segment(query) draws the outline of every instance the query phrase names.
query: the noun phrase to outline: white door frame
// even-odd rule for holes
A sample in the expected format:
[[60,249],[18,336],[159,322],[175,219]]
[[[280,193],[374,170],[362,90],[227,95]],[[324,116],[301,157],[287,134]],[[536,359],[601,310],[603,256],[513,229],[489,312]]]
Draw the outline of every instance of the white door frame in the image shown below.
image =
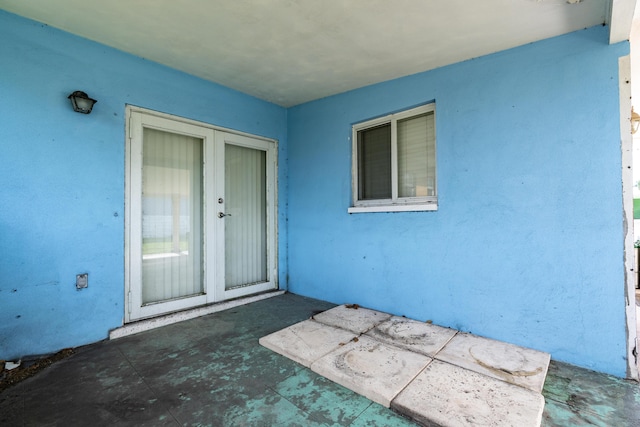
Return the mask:
[[635,292],[636,274],[637,276],[634,245],[633,212],[633,140],[631,132],[631,75],[630,56],[619,57],[620,136],[622,163],[622,200],[624,220],[624,259],[625,281],[624,285],[627,340],[626,344],[627,364],[627,378],[638,380],[637,353],[637,333]]
[[[125,323],[226,300],[265,291],[278,289],[277,222],[277,142],[278,141],[138,107],[127,105],[126,108],[125,181],[125,314],[124,319]],[[135,290],[140,289],[141,271],[141,258],[134,248],[141,248],[141,236],[139,232],[141,225],[136,223],[142,216],[141,203],[132,203],[132,195],[141,194],[140,182],[141,170],[134,170],[133,166],[142,164],[142,150],[132,150],[132,138],[142,136],[135,133],[142,131],[142,122],[146,126],[162,130],[184,133],[203,139],[204,143],[204,215],[210,219],[205,220],[204,235],[205,242],[204,253],[204,294],[142,307],[142,296]],[[267,223],[269,281],[247,288],[225,291],[224,280],[224,242],[220,236],[224,237],[224,220],[217,217],[218,208],[216,198],[223,197],[224,169],[224,137],[236,144],[253,147],[260,146],[267,152],[267,191],[270,192]]]

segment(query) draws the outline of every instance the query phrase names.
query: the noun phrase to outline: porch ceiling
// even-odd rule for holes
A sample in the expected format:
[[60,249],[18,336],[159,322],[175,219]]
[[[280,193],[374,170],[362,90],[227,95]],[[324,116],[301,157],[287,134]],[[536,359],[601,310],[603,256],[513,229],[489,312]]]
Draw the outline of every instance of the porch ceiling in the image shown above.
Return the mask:
[[636,0],[449,0],[445,1],[429,0],[179,0],[0,0],[0,8],[121,50],[183,71],[286,107],[375,83],[435,68],[603,23],[610,24],[611,43],[628,39]]

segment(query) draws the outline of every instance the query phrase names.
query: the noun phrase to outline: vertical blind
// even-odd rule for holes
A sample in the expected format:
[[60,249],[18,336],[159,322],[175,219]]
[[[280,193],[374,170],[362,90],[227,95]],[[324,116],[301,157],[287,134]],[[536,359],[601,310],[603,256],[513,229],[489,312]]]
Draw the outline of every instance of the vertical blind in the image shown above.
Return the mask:
[[203,175],[203,141],[198,138],[145,128],[143,132],[142,205],[142,303],[147,304],[203,293],[203,207],[203,193],[202,189]]
[[227,215],[225,219],[225,286],[226,290],[268,281],[267,255],[266,180],[266,151],[226,144],[225,149],[225,205]]
[[412,197],[435,196],[435,145],[434,114],[432,112],[426,114],[397,121],[398,191],[398,197]]

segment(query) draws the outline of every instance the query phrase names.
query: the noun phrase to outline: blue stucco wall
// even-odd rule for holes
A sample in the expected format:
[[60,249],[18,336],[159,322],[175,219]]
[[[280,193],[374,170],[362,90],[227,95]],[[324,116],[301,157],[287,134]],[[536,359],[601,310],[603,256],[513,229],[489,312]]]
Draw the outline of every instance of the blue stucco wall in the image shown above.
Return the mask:
[[[289,159],[289,288],[292,292],[337,303],[353,303],[490,337],[550,352],[555,359],[622,376],[626,373],[624,274],[618,79],[618,57],[628,54],[628,44],[607,45],[608,28],[596,27],[412,76],[364,88],[291,108],[288,121]],[[347,214],[351,199],[351,124],[436,100],[437,152],[439,211],[427,212]]]
[[[0,360],[50,352],[103,339],[111,329],[121,325],[124,314],[124,232],[125,104],[135,105],[279,140],[279,256],[280,286],[296,293],[338,303],[349,302],[551,352],[553,358],[624,377],[626,368],[622,204],[617,60],[628,52],[628,44],[607,45],[607,28],[597,27],[466,62],[323,99],[286,110],[232,90],[16,16],[0,10]],[[437,104],[439,210],[435,212],[347,214],[351,198],[351,124],[434,100]],[[99,101],[90,117],[72,112],[65,96],[74,90],[84,90]],[[89,289],[75,290],[75,274],[89,272]]]
[[[109,330],[122,324],[124,313],[124,250],[125,104],[131,104],[279,140],[280,158],[286,159],[286,110],[240,93],[5,12],[0,12],[0,359],[11,359],[32,354],[42,354],[107,338]],[[280,166],[280,277],[286,276],[286,162]],[[73,90],[82,90],[99,100],[90,116],[72,112],[67,97]],[[89,288],[80,291],[75,290],[75,275],[89,272]]]

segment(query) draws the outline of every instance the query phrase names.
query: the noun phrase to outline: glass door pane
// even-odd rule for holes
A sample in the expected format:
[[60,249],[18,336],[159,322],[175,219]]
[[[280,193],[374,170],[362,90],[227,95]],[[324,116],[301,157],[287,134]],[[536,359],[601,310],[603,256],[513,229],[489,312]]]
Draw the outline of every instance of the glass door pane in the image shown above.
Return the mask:
[[229,144],[225,144],[224,165],[225,193],[225,214],[224,220],[225,234],[225,291],[268,281],[267,244],[266,152],[262,150]]
[[143,134],[142,197],[142,305],[150,304],[200,294],[204,292],[203,279],[203,158],[203,140],[199,138],[152,129],[144,128]]

